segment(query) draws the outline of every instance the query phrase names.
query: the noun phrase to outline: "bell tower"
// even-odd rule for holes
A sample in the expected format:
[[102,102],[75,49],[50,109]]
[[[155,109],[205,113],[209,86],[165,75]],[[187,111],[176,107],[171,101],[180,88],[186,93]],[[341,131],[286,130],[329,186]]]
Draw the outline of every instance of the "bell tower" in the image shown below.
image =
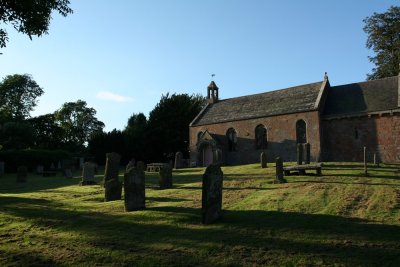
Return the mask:
[[207,99],[208,103],[216,103],[218,100],[218,91],[219,89],[213,80],[207,88]]

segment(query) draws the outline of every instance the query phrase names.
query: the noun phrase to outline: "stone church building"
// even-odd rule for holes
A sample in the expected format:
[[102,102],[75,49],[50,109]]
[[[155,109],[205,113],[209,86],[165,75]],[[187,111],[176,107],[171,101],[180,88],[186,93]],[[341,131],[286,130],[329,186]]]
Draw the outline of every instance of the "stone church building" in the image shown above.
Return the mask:
[[262,151],[266,152],[268,161],[272,162],[277,156],[281,156],[285,161],[295,161],[297,143],[311,143],[311,160],[316,161],[363,161],[363,147],[367,146],[367,156],[371,161],[374,153],[381,162],[400,162],[400,75],[382,79],[336,86],[331,86],[327,75],[325,74],[324,80],[317,82],[264,93],[227,99],[219,99],[217,85],[212,81],[208,87],[208,103],[191,123],[189,127],[189,148],[192,166],[207,166],[215,161],[228,165],[244,164],[258,162]]

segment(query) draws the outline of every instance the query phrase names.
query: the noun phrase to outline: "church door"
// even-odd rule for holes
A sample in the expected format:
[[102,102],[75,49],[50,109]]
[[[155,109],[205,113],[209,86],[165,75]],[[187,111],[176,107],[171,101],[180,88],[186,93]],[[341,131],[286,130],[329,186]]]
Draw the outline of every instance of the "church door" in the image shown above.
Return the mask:
[[203,152],[203,162],[205,168],[213,163],[213,154],[212,147],[209,145],[208,145],[204,147]]

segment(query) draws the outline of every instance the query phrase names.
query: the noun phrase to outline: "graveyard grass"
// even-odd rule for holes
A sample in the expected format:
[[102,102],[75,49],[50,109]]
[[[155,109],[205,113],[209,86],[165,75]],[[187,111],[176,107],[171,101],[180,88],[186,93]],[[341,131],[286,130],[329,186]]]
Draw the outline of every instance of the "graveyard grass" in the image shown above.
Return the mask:
[[[8,174],[0,178],[0,266],[57,265],[67,266],[86,265],[111,266],[163,266],[167,265],[192,266],[400,266],[400,190],[399,165],[383,165],[379,168],[369,167],[370,177],[363,177],[363,165],[358,163],[326,163],[323,168],[323,176],[286,176],[287,184],[272,184],[275,177],[275,166],[269,162],[268,168],[262,170],[258,164],[222,168],[224,175],[223,206],[222,218],[215,224],[201,225],[201,177],[205,168],[173,170],[174,185],[172,189],[158,190],[158,173],[146,173],[146,211],[125,212],[123,200],[104,202],[104,189],[101,185],[79,187],[80,173],[76,172],[73,179],[58,177],[42,177],[30,173],[27,184],[15,184],[15,174]],[[99,182],[103,179],[99,173],[95,180]]]

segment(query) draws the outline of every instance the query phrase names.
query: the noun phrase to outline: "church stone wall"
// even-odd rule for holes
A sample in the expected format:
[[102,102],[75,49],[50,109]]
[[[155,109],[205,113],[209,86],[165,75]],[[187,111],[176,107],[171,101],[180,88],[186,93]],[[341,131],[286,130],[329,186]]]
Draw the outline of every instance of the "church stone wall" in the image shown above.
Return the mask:
[[[296,161],[296,122],[301,119],[305,121],[307,126],[307,140],[311,145],[311,159],[316,160],[319,158],[321,149],[320,134],[320,119],[318,110],[312,112],[298,113],[261,118],[212,124],[208,125],[194,126],[190,127],[190,142],[191,162],[195,161],[198,155],[196,146],[198,133],[207,130],[211,134],[215,136],[222,150],[223,163],[229,165],[255,163],[260,161],[260,152],[266,151],[268,162],[274,162],[275,158],[279,156],[286,161]],[[262,123],[267,129],[267,150],[256,149],[255,142],[255,128]],[[229,128],[235,128],[237,135],[237,140],[236,151],[232,152],[228,152],[228,142],[226,137],[226,133]]]
[[367,158],[371,163],[373,160],[373,155],[375,152],[377,157],[381,162],[392,163],[400,163],[400,114],[385,114],[379,115],[331,119],[322,119],[322,136],[323,142],[322,159],[325,161],[363,161],[363,147],[367,146]]

